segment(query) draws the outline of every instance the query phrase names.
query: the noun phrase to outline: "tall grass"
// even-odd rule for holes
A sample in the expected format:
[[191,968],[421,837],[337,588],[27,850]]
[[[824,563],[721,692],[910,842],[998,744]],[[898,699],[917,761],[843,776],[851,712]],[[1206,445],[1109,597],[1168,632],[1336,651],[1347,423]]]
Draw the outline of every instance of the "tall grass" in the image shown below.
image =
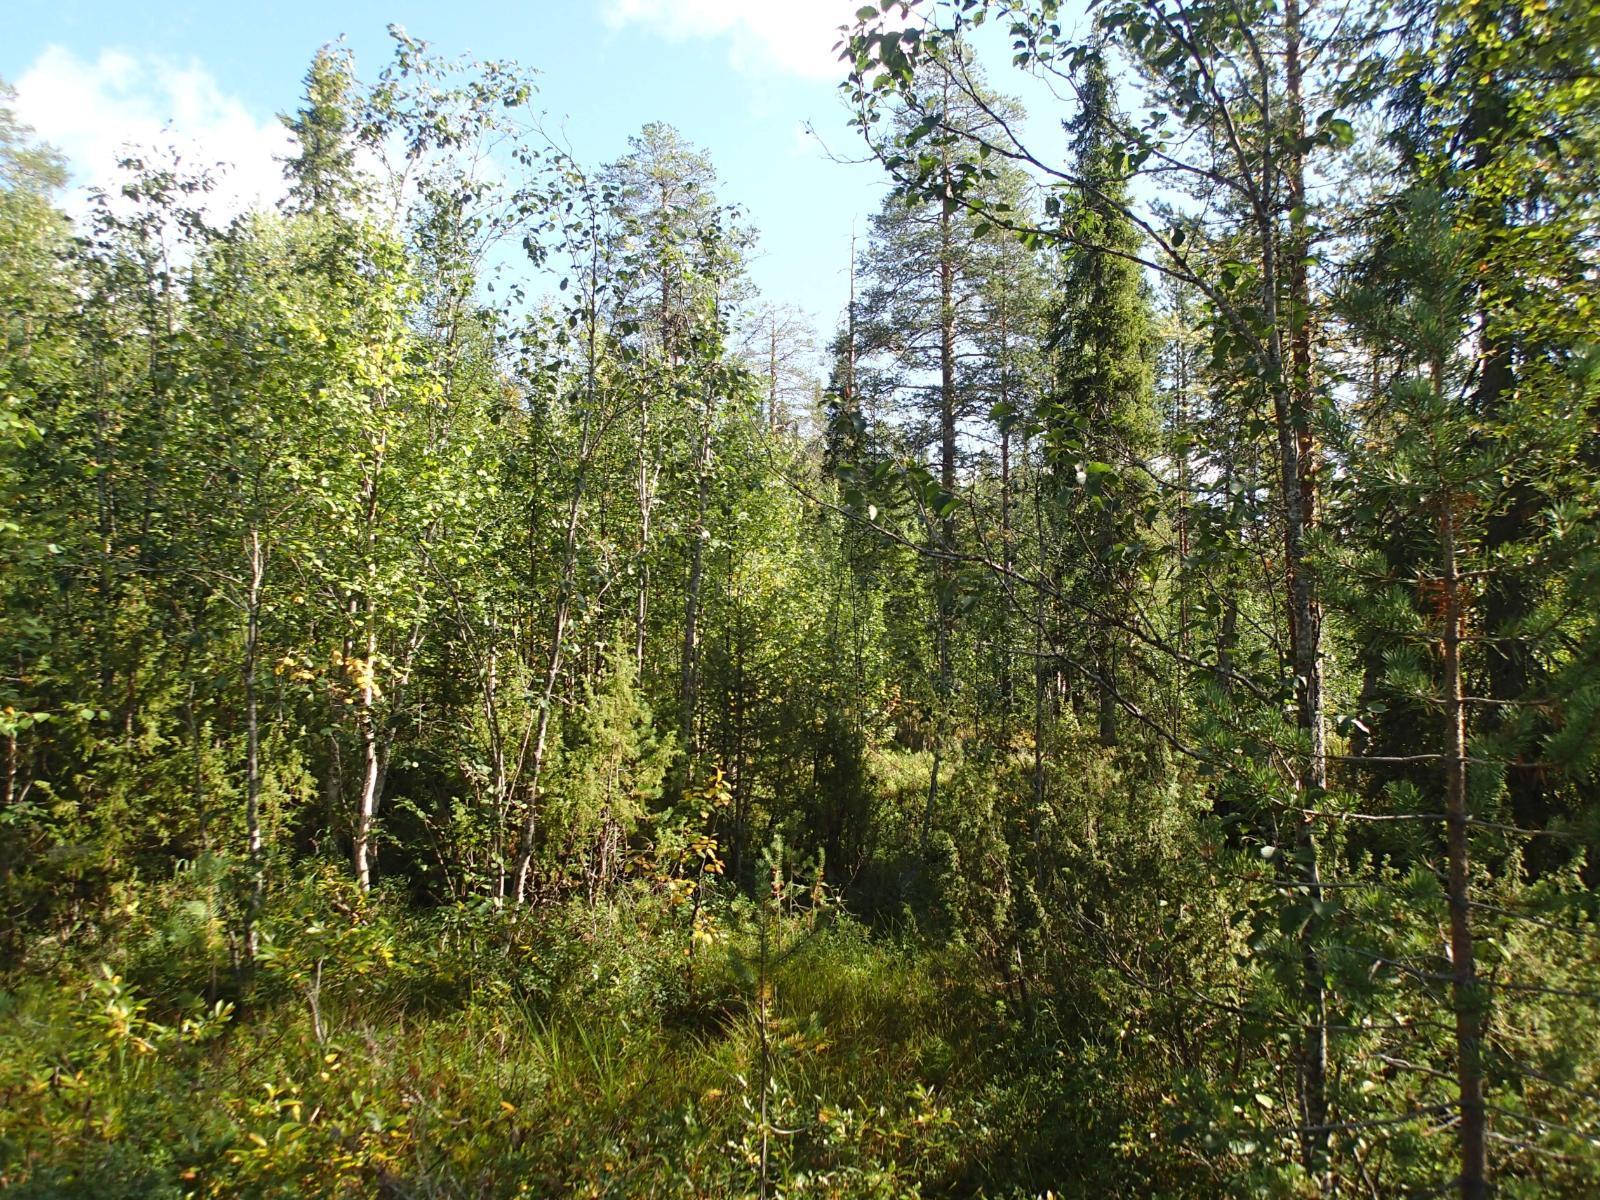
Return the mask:
[[[335,927],[320,913],[277,924],[278,953],[220,1017],[202,998],[153,1006],[137,984],[206,973],[185,962],[126,961],[113,999],[88,965],[0,993],[0,1185],[20,1197],[247,1196],[755,1196],[760,1186],[753,1150],[760,1096],[755,996],[739,964],[753,954],[750,932],[730,920],[720,943],[700,949],[691,984],[684,969],[684,939],[663,928],[663,914],[643,901],[598,912],[578,907],[523,917],[452,912],[412,918],[373,910]],[[795,950],[767,979],[774,1066],[766,1083],[774,1142],[772,1195],[799,1196],[942,1195],[973,1174],[970,1156],[983,1153],[982,1114],[955,1097],[978,1095],[990,1066],[976,1038],[986,991],[976,965],[951,953],[874,940],[847,918],[793,918]],[[318,1004],[306,1003],[307,973],[297,946],[321,964]],[[132,1029],[113,1028],[115,1003],[138,1011]],[[184,1025],[184,1012],[213,1014],[210,1026]]]

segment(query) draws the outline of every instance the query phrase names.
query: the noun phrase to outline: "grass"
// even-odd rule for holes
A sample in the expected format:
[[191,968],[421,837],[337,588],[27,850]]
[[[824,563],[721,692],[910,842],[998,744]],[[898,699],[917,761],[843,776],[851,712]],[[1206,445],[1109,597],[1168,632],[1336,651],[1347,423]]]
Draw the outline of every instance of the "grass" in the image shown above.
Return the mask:
[[[230,1014],[186,1032],[176,1004],[156,1016],[135,982],[85,983],[85,973],[15,983],[0,1036],[0,1185],[19,1197],[259,1197],[744,1196],[916,1196],[971,1192],[972,1156],[984,1153],[983,1119],[972,1103],[992,1065],[978,1040],[983,974],[957,953],[874,940],[845,917],[812,926],[796,916],[769,932],[786,950],[764,981],[759,975],[755,927],[731,918],[719,944],[697,947],[692,970],[662,911],[645,904],[599,911],[569,909],[521,922],[485,917],[469,929],[390,928],[371,920],[344,957],[338,939],[320,941],[319,1040],[302,972],[283,954]],[[130,977],[169,980],[182,966],[127,963]],[[429,947],[408,960],[386,961],[385,940]],[[762,1089],[766,1090],[768,1166],[761,1171]]]

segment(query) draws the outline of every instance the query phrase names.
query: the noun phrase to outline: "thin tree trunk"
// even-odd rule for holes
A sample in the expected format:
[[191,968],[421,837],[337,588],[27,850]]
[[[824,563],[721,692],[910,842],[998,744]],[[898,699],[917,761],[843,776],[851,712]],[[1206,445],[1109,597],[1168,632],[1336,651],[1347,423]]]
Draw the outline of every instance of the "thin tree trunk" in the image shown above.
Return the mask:
[[769,433],[776,434],[780,424],[778,402],[778,359],[777,355],[778,333],[776,315],[770,317],[769,340],[769,380],[768,417]]
[[[1046,798],[1046,784],[1044,767],[1048,709],[1047,696],[1051,658],[1047,654],[1047,593],[1043,587],[1034,587],[1033,637],[1034,693],[1032,786],[1034,803],[1033,840],[1037,889],[1043,889],[1043,849],[1041,836]],[[1033,509],[1035,541],[1041,576],[1046,573],[1046,525],[1039,471],[1033,472]],[[1023,451],[1024,462],[1030,462],[1029,446],[1024,434]]]
[[[1225,573],[1216,583],[1223,609],[1215,634],[1216,673],[1215,678],[1216,684],[1225,696],[1231,696],[1234,688],[1233,669],[1233,655],[1238,643],[1239,589],[1231,585],[1231,579]],[[1231,495],[1236,478],[1236,468],[1233,443],[1224,440],[1220,466],[1224,494]]]
[[526,900],[536,842],[542,770],[547,752],[550,718],[563,657],[563,646],[570,609],[570,597],[579,494],[575,492],[570,508],[566,539],[567,550],[559,596],[554,615],[543,683],[537,699],[538,706],[535,718],[525,735],[519,757],[518,776],[527,757],[531,740],[532,754],[524,815],[519,836],[513,897],[519,904]]
[[1450,918],[1451,984],[1457,1051],[1457,1076],[1460,1112],[1460,1166],[1459,1189],[1462,1200],[1484,1200],[1488,1196],[1485,1099],[1481,1060],[1483,998],[1476,971],[1474,940],[1470,920],[1470,865],[1467,835],[1468,815],[1468,774],[1461,658],[1463,612],[1453,507],[1456,498],[1446,493],[1441,499],[1441,568],[1445,606],[1445,624],[1442,640],[1447,733],[1446,781],[1447,847],[1447,895]]
[[[939,548],[947,556],[955,547],[955,514],[952,499],[955,493],[957,440],[956,417],[954,263],[952,214],[954,189],[947,170],[944,182],[944,202],[940,210],[938,271],[940,302],[939,356],[940,360],[940,460],[941,502],[946,510],[939,514]],[[954,573],[949,557],[941,557],[936,572],[937,710],[935,714],[933,758],[923,822],[921,854],[925,863],[929,853],[933,817],[938,801],[940,764],[953,687],[951,651]],[[946,78],[946,101],[949,95],[949,82]]]
[[640,522],[639,544],[636,562],[637,593],[635,611],[635,664],[637,677],[642,680],[644,673],[650,573],[649,566],[649,548],[653,502],[651,480],[649,446],[649,406],[647,397],[642,391],[639,402],[639,434],[637,458],[637,494]]
[[[1299,457],[1299,427],[1305,416],[1302,411],[1278,424],[1281,479],[1285,504],[1285,534],[1291,652],[1296,682],[1298,726],[1308,742],[1308,758],[1297,784],[1299,809],[1312,809],[1326,792],[1326,744],[1321,649],[1321,617],[1306,559],[1308,524]],[[1327,1001],[1320,960],[1309,925],[1302,936],[1303,992],[1309,1015],[1302,1052],[1302,1092],[1306,1133],[1302,1140],[1303,1161],[1308,1171],[1319,1171],[1327,1150]],[[1308,902],[1318,903],[1322,896],[1317,848],[1310,814],[1296,819],[1295,840]],[[1292,413],[1300,408],[1296,401],[1285,396],[1282,406]]]
[[[542,773],[547,750],[550,718],[563,658],[563,646],[572,603],[576,570],[577,534],[597,427],[596,402],[597,398],[598,248],[591,257],[588,305],[587,367],[585,389],[585,408],[580,431],[578,463],[563,536],[562,565],[545,671],[535,720],[525,735],[519,752],[516,774],[520,779],[532,737],[532,752],[526,805],[520,833],[513,896],[517,903],[525,903],[536,843]],[[644,589],[641,582],[638,636],[638,652],[642,663],[643,643]],[[641,424],[640,471],[641,489],[647,481],[644,433],[646,426]],[[641,490],[641,507],[647,522],[649,509]],[[641,398],[641,419],[648,417],[645,401]]]
[[1003,740],[1010,737],[1010,722],[1015,706],[1012,656],[1009,640],[1015,609],[1011,578],[1015,565],[1015,550],[1012,526],[1012,494],[1009,342],[1008,311],[1003,301],[999,309],[1000,342],[999,401],[1003,416],[1000,429],[1001,555],[1005,576],[1002,604],[1002,630],[1000,639],[999,686],[1004,732]]
[[855,380],[857,349],[856,326],[856,236],[852,225],[848,273],[849,285],[847,312],[847,330],[846,375],[843,400],[846,411],[852,413],[856,412],[856,393]]
[[[1191,612],[1189,592],[1188,563],[1190,551],[1189,490],[1191,483],[1191,466],[1188,439],[1188,415],[1189,365],[1187,296],[1180,291],[1175,300],[1177,322],[1173,414],[1177,462],[1178,493],[1176,506],[1178,622],[1177,643],[1181,655],[1186,659],[1189,655]],[[1175,664],[1172,722],[1174,736],[1181,734],[1184,708],[1183,665]]]
[[[1491,638],[1485,645],[1486,695],[1495,700],[1515,702],[1527,696],[1536,679],[1537,660],[1525,638],[1506,635],[1530,614],[1536,597],[1524,574],[1511,565],[1517,559],[1510,551],[1525,538],[1540,506],[1539,496],[1522,469],[1510,469],[1505,501],[1486,517],[1485,551],[1507,563],[1485,580],[1482,623]],[[1472,402],[1479,417],[1491,423],[1498,419],[1518,384],[1513,334],[1501,326],[1488,295],[1492,273],[1485,270],[1475,283],[1476,356],[1479,375]],[[1492,70],[1479,80],[1467,116],[1466,143],[1474,147],[1470,163],[1472,175],[1480,177],[1491,169],[1509,120],[1504,85]],[[1513,760],[1506,765],[1506,790],[1515,825],[1540,829],[1551,817],[1543,771]],[[1476,251],[1481,266],[1486,268],[1497,243],[1506,235],[1509,203],[1496,187],[1477,187],[1470,217],[1482,232]],[[1550,866],[1549,838],[1532,838],[1524,848],[1525,864],[1535,878]],[[1504,729],[1519,721],[1519,709],[1509,706],[1490,710],[1489,726]]]
[[257,676],[260,630],[261,601],[266,562],[259,530],[251,528],[246,543],[247,566],[249,574],[246,596],[246,634],[242,667],[245,702],[246,739],[246,822],[247,848],[251,877],[244,927],[245,955],[252,961],[259,947],[256,921],[261,905],[264,885],[263,858],[264,846],[260,816],[261,774]]
[[[954,496],[956,487],[957,453],[957,406],[955,364],[954,246],[951,213],[942,210],[940,220],[940,260],[938,265],[940,296],[940,403],[939,414],[940,436],[940,481],[945,500]],[[952,506],[940,515],[940,529],[944,550],[949,551],[955,546],[955,512]],[[953,185],[946,183],[947,194],[951,194]],[[946,671],[948,664],[941,661],[941,672]],[[944,566],[941,571],[948,575],[950,567]]]
[[[377,597],[373,595],[371,569],[376,563],[379,484],[386,451],[386,436],[380,433],[375,440],[373,460],[363,484],[364,552],[370,575],[362,595],[361,606],[365,631],[364,652],[357,706],[357,730],[362,756],[362,775],[353,834],[352,855],[355,878],[361,891],[367,891],[371,882],[371,841],[380,785],[380,758],[378,746],[377,685]],[[379,397],[374,406],[381,408],[383,402]]]
[[[9,810],[13,803],[17,788],[16,782],[19,774],[18,734],[13,730],[6,734],[5,771],[3,790],[0,794],[0,811]],[[191,715],[190,725],[192,731],[193,723]],[[192,714],[192,693],[190,703]]]
[[[1311,381],[1308,280],[1300,266],[1306,256],[1303,171],[1299,0],[1286,0],[1284,15],[1288,131],[1282,163],[1270,147],[1261,168],[1269,190],[1280,166],[1289,180],[1285,202],[1258,205],[1263,269],[1261,287],[1267,338],[1267,373],[1274,403],[1281,487],[1285,513],[1285,576],[1291,655],[1296,684],[1297,723],[1308,744],[1308,759],[1297,781],[1298,809],[1310,810],[1320,802],[1327,785],[1320,609],[1307,561],[1307,537],[1315,516],[1315,478],[1310,425]],[[1307,1016],[1300,1051],[1302,1162],[1309,1174],[1321,1172],[1328,1150],[1327,1059],[1328,1052],[1327,995],[1313,921],[1301,936],[1302,994]],[[1302,815],[1295,823],[1295,841],[1307,902],[1317,904],[1323,895],[1312,816]],[[1290,291],[1287,321],[1279,305],[1280,270],[1275,213],[1286,209],[1291,229],[1287,247]],[[1286,361],[1283,329],[1288,325],[1290,352]]]
[[330,840],[336,840],[336,831],[341,827],[344,817],[344,799],[343,760],[339,729],[344,719],[343,706],[334,689],[330,689],[328,700],[330,720],[327,736],[327,755],[323,783],[323,799],[326,829]]
[[380,775],[376,705],[376,633],[369,625],[365,649],[366,655],[361,686],[359,692],[357,725],[362,755],[362,776],[353,841],[353,861],[356,880],[361,890],[368,890],[371,882],[371,840],[377,804]]
[[745,846],[748,837],[749,785],[746,775],[746,698],[745,645],[742,598],[736,595],[736,604],[733,616],[734,662],[733,733],[733,776],[734,822],[732,854],[732,880],[737,884],[742,880]]
[[504,898],[505,878],[502,833],[510,799],[510,783],[507,770],[506,750],[499,712],[498,681],[498,654],[496,646],[496,622],[491,620],[488,641],[489,647],[484,669],[484,680],[481,696],[490,753],[491,767],[490,787],[496,816],[495,855],[496,863],[495,899]]
[[707,510],[709,501],[709,466],[713,399],[709,379],[705,387],[696,455],[696,519],[691,533],[690,566],[685,596],[684,627],[681,670],[682,740],[685,753],[692,761],[698,752],[696,718],[698,702],[698,644],[700,600],[703,576]]

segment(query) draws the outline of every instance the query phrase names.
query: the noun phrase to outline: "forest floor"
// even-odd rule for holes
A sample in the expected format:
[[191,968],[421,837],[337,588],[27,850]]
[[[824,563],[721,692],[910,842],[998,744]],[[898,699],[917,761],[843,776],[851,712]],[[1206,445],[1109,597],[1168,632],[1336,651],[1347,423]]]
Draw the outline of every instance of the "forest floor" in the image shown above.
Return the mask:
[[[224,968],[202,902],[128,906],[117,965],[67,964],[9,979],[0,993],[0,1189],[20,1197],[359,1196],[883,1196],[1073,1194],[1037,1172],[1078,1156],[1060,1140],[1069,1064],[1042,1059],[1043,1048],[1016,1019],[1002,983],[969,952],[908,937],[875,936],[843,913],[776,913],[738,901],[695,936],[674,908],[643,895],[609,907],[561,906],[518,916],[456,908],[418,915],[368,899],[358,921],[338,919],[338,891],[321,879],[303,889],[293,939],[265,919],[256,975],[242,990]],[[1078,1128],[1069,1140],[1090,1160],[1115,1134]]]

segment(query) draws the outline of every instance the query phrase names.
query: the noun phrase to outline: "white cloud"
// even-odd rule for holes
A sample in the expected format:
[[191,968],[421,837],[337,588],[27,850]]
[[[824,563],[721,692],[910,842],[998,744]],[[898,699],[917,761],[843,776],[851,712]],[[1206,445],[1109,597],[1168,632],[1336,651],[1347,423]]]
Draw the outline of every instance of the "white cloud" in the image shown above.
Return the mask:
[[834,47],[839,41],[839,26],[851,23],[861,0],[628,0],[605,0],[604,18],[611,28],[638,25],[678,42],[694,38],[727,38],[731,63],[738,69],[751,75],[774,69],[810,79],[840,79],[844,74]]
[[276,119],[258,120],[237,97],[224,94],[217,82],[198,62],[182,65],[106,49],[92,62],[52,45],[15,82],[17,116],[68,158],[76,185],[115,192],[124,178],[116,163],[127,151],[174,146],[186,166],[211,169],[218,182],[205,205],[213,219],[224,219],[255,206],[273,203],[285,190],[277,158],[288,153],[293,143]]

